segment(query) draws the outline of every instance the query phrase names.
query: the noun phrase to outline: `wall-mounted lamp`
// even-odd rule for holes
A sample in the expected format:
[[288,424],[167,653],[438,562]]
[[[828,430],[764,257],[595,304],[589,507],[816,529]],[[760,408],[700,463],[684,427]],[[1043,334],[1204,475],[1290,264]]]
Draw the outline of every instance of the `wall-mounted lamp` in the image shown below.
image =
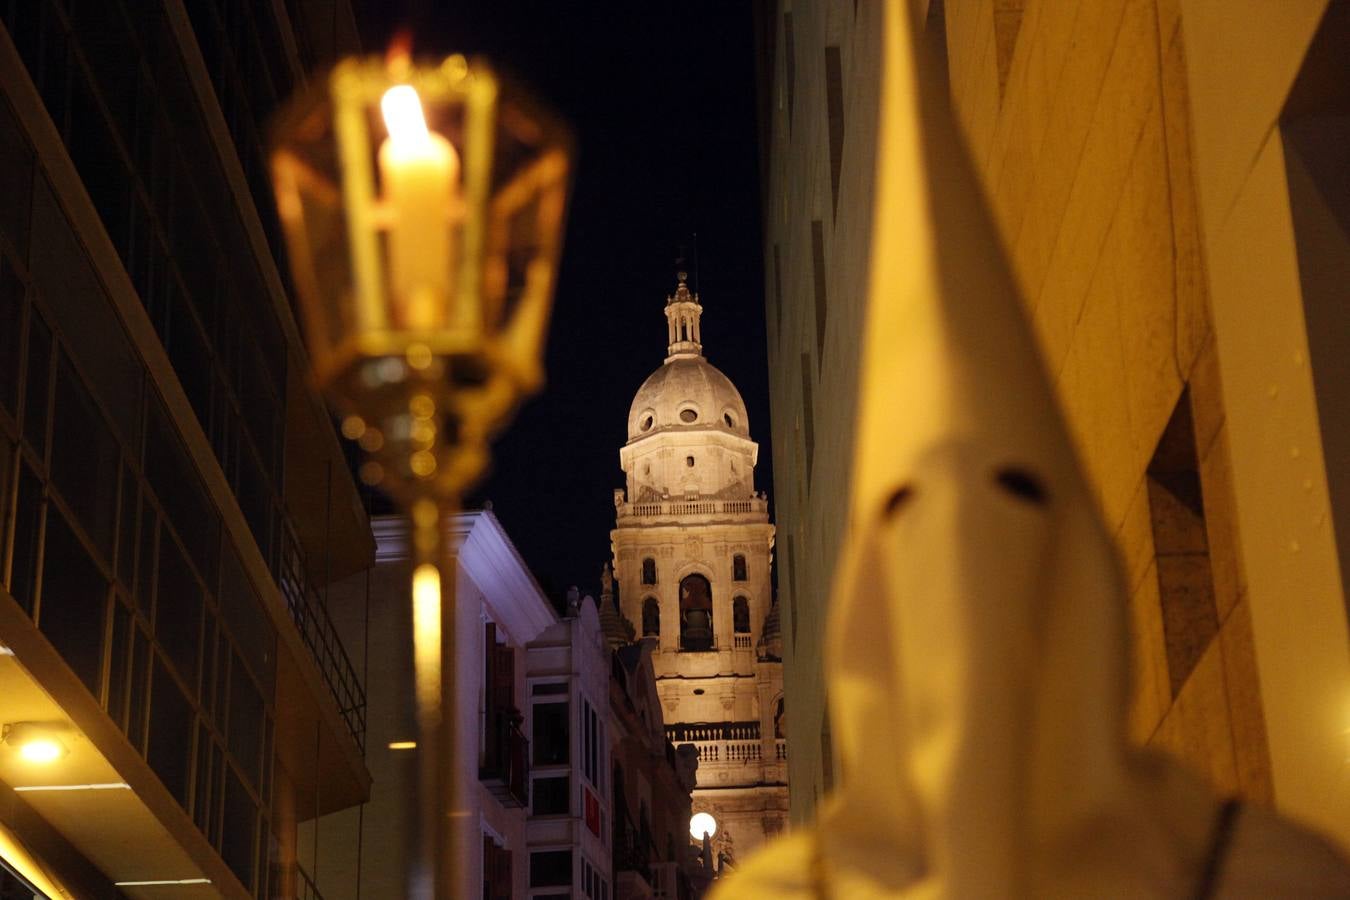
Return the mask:
[[69,748],[62,738],[68,730],[58,725],[34,722],[5,723],[0,740],[16,750],[24,761],[37,765],[43,765],[53,763],[69,754]]

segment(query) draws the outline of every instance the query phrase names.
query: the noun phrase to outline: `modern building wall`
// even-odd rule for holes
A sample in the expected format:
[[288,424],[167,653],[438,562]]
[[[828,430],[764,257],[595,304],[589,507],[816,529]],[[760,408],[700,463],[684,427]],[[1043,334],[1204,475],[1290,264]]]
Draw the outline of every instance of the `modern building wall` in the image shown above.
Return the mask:
[[[263,119],[301,76],[296,30],[281,5],[255,4],[244,21],[233,4],[39,2],[0,3],[0,488],[0,641],[6,645],[0,720],[53,722],[69,737],[69,754],[41,772],[21,765],[11,747],[0,748],[0,828],[44,859],[54,878],[80,896],[144,895],[157,888],[113,882],[187,879],[180,896],[292,896],[303,878],[294,865],[296,819],[358,803],[370,787],[361,753],[366,711],[361,684],[323,609],[320,591],[329,578],[369,565],[374,542],[327,414],[305,382],[304,359],[269,231],[269,195],[259,167]],[[346,3],[327,3],[332,20],[351,19]],[[107,790],[51,791],[70,784],[114,785]]]
[[773,432],[779,604],[782,611],[785,709],[792,749],[787,761],[793,822],[808,820],[833,777],[821,660],[821,643],[832,576],[846,527],[866,285],[876,131],[880,5],[827,2],[766,5],[760,9],[761,131],[766,186],[764,207],[770,400]]
[[[1344,245],[1343,196],[1334,189],[1336,125],[1346,109],[1327,47],[1344,40],[1345,18],[1321,2],[1267,5],[1133,0],[1095,4],[935,1],[912,4],[947,72],[952,106],[986,190],[1053,382],[1102,515],[1116,536],[1129,581],[1134,682],[1129,721],[1133,740],[1172,750],[1223,792],[1274,805],[1350,841],[1344,758],[1350,660],[1339,542],[1340,354],[1331,351],[1345,325],[1343,308],[1327,302]],[[768,304],[780,543],[790,545],[784,560],[786,691],[793,729],[793,816],[807,818],[830,775],[828,743],[801,739],[821,727],[820,634],[844,510],[853,424],[860,413],[905,415],[855,390],[867,251],[904,253],[904,248],[870,248],[867,196],[874,167],[879,12],[872,4],[788,2],[762,18],[768,284],[781,286]]]

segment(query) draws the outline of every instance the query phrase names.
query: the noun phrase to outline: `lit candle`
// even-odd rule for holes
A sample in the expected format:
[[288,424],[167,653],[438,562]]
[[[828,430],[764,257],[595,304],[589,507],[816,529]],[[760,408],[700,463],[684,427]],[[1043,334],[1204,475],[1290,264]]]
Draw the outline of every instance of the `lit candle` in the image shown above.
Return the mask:
[[458,191],[459,159],[452,145],[443,136],[429,131],[416,90],[408,84],[389,88],[380,104],[389,135],[379,151],[379,163],[386,201],[392,213],[388,257],[396,304],[403,312],[404,327],[433,328],[443,324],[438,309],[447,302],[454,263],[447,205],[453,191]]

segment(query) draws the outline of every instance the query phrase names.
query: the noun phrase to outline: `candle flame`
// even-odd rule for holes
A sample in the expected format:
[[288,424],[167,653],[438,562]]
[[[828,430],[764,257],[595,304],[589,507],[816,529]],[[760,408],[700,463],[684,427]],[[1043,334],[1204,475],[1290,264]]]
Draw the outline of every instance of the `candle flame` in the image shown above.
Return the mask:
[[390,138],[393,142],[413,144],[425,142],[429,139],[429,133],[419,96],[415,88],[410,85],[397,85],[387,90],[381,100],[381,109]]

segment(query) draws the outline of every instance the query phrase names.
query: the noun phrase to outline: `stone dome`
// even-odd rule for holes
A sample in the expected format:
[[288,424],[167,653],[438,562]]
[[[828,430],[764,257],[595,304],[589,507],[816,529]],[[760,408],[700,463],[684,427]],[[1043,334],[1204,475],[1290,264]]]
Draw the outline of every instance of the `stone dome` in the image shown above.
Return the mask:
[[748,419],[743,399],[733,383],[720,371],[701,356],[684,356],[670,359],[646,379],[635,395],[628,417],[628,438],[630,442],[659,430],[676,428],[705,430],[712,428],[749,437]]

